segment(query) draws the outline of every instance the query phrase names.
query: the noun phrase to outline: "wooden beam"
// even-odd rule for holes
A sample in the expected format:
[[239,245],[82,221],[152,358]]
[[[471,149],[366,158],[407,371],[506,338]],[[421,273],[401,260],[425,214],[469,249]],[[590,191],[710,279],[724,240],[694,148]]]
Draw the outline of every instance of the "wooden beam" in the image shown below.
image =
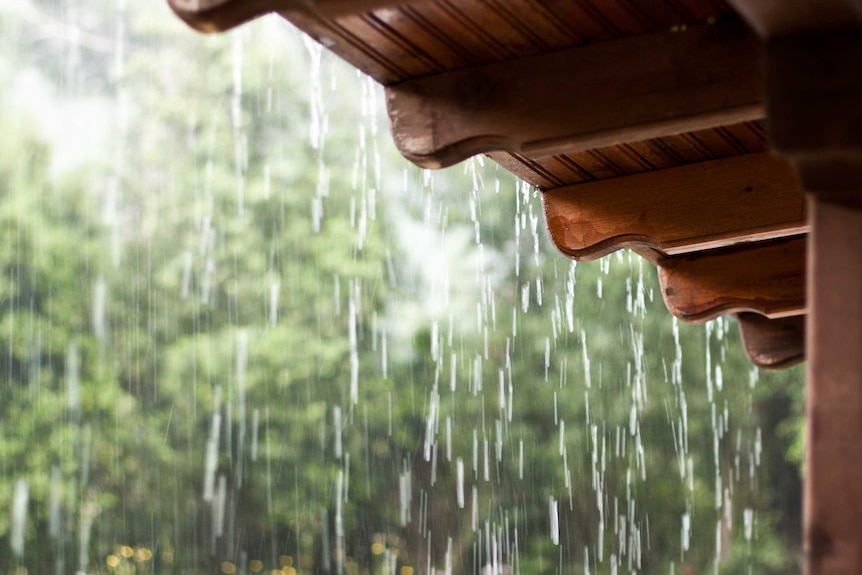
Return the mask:
[[273,12],[288,13],[296,11],[307,12],[330,18],[365,12],[395,4],[405,4],[415,0],[168,0],[168,4],[177,15],[191,27],[202,32],[210,33],[228,30],[260,16]]
[[805,359],[805,324],[807,316],[801,315],[775,319],[770,319],[756,313],[744,312],[735,315],[739,325],[743,347],[748,357],[755,366],[768,370],[776,370],[788,368],[799,363]]
[[676,316],[689,322],[702,322],[726,313],[753,312],[772,318],[778,318],[806,313],[805,284],[805,237],[794,238],[690,255],[668,258],[660,262],[659,279],[666,307]]
[[477,153],[501,150],[533,157],[579,151],[763,118],[759,40],[741,23],[734,20],[673,31],[650,34],[406,81],[387,88],[387,101],[394,139],[401,153],[418,165],[431,168],[449,166]]
[[821,159],[825,154],[841,155],[862,153],[862,107],[860,100],[862,89],[862,28],[855,32],[820,33],[774,40],[767,43],[765,77],[768,92],[775,96],[769,98],[767,127],[771,146],[779,152],[797,159],[810,154]]
[[560,251],[576,260],[592,260],[624,247],[649,247],[670,256],[742,243],[797,235],[807,232],[806,200],[793,169],[787,162],[767,153],[757,153],[552,189],[543,194],[546,221],[551,239]]
[[729,0],[729,2],[751,25],[762,38],[776,38],[807,33],[813,30],[852,30],[862,26],[862,4],[857,0]]

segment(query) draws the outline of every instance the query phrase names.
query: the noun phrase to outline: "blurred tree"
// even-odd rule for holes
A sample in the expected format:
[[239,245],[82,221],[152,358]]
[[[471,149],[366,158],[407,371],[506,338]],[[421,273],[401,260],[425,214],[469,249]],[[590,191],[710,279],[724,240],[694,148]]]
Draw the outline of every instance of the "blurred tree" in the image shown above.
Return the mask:
[[[20,86],[30,66],[66,111],[82,101],[96,102],[81,125],[53,142],[81,141],[94,149],[83,165],[68,161],[68,146],[47,144],[23,115],[15,122],[4,112],[0,153],[0,322],[3,353],[0,435],[0,504],[10,508],[18,480],[29,486],[24,553],[0,566],[41,572],[257,572],[264,569],[308,573],[447,573],[666,572],[783,573],[794,569],[798,483],[785,458],[788,440],[773,433],[796,422],[800,373],[758,374],[744,360],[732,320],[722,319],[703,326],[680,326],[664,311],[653,269],[628,252],[577,266],[553,251],[541,228],[540,196],[480,158],[435,176],[402,165],[378,128],[379,94],[370,83],[323,56],[320,47],[285,32],[285,24],[272,17],[222,37],[204,38],[185,30],[162,4],[110,2],[87,4],[34,2],[4,18],[0,67],[10,86]],[[19,514],[0,519],[0,545],[10,549]]]

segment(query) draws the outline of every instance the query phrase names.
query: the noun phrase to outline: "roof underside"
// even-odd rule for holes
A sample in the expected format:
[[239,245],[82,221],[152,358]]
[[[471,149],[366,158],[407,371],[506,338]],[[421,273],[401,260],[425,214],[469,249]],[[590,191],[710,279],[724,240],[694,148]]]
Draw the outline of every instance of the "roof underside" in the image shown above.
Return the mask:
[[671,312],[687,321],[703,321],[724,313],[736,313],[750,359],[762,367],[785,367],[803,358],[805,299],[805,244],[799,238],[808,232],[804,196],[790,167],[768,153],[761,89],[760,42],[724,0],[196,0],[169,0],[174,10],[193,27],[207,31],[227,29],[265,12],[276,12],[385,87],[395,143],[408,159],[428,168],[448,165],[482,152],[525,181],[547,192],[544,197],[549,233],[560,251],[576,259],[591,259],[628,246],[660,267],[663,296]]

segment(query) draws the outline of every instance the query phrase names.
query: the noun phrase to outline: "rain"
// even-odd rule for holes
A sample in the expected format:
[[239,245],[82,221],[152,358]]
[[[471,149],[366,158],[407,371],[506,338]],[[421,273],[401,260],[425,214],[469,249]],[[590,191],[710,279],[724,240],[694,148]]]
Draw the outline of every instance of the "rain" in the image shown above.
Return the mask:
[[660,299],[655,268],[627,250],[577,264],[556,251],[545,234],[541,194],[481,155],[442,171],[420,170],[399,156],[390,139],[383,89],[274,14],[222,35],[200,36],[181,24],[163,2],[23,0],[0,3],[0,332],[0,518],[0,573],[219,573],[425,575],[784,573],[798,570],[802,406],[801,372],[760,373],[746,361],[732,317],[689,326],[671,317]]

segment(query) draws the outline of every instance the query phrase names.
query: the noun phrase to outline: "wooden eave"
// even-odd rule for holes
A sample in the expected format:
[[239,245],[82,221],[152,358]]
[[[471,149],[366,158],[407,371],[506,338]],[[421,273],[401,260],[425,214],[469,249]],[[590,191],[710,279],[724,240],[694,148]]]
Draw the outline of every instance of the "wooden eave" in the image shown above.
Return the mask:
[[[686,321],[701,321],[725,313],[755,313],[770,317],[805,313],[804,283],[767,276],[758,282],[706,273],[707,268],[738,270],[739,245],[757,247],[759,242],[807,234],[804,195],[788,162],[770,155],[762,120],[764,115],[760,41],[724,0],[401,0],[168,0],[179,16],[201,31],[225,30],[264,13],[276,12],[385,87],[395,143],[406,157],[422,167],[443,167],[483,152],[518,177],[543,190],[549,233],[557,248],[573,259],[590,259],[629,246],[663,269],[663,282],[681,281],[683,275],[700,290],[684,304],[665,294],[670,310]],[[756,349],[772,328],[769,322],[747,322],[746,348],[753,363],[765,367],[787,366],[803,357],[802,338],[771,339],[768,348]],[[803,274],[804,248],[783,258],[799,258],[793,265]]]

